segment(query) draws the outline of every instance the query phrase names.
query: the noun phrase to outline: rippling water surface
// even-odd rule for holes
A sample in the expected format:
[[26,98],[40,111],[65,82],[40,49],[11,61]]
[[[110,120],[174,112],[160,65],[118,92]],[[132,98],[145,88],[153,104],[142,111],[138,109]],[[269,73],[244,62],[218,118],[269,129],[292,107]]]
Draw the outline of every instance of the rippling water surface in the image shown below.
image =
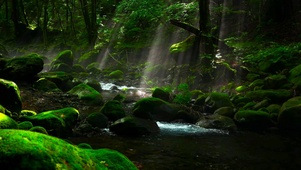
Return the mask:
[[204,170],[208,169],[249,170],[296,170],[301,168],[301,141],[299,137],[291,137],[268,133],[269,134],[262,134],[247,132],[232,134],[222,131],[211,129],[204,129],[193,125],[181,124],[171,124],[162,122],[157,122],[161,130],[160,135],[135,138],[122,137],[111,134],[96,137],[84,138],[74,138],[70,140],[76,144],[84,142],[90,144],[94,149],[101,148],[108,148],[116,150],[124,154],[131,160],[139,165],[140,169],[151,170],[162,170],[166,169],[173,170]]

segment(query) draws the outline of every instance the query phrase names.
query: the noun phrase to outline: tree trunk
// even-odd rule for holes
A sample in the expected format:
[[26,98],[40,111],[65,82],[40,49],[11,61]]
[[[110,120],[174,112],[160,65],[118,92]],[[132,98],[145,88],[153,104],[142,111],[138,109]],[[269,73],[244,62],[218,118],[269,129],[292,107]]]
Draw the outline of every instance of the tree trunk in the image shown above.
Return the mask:
[[47,42],[48,44],[47,39],[48,41],[47,36],[47,32],[48,18],[49,20],[48,15],[48,9],[47,11],[48,5],[48,0],[45,0],[44,3],[44,8],[43,6],[44,11],[43,20],[43,40],[44,46],[47,46]]

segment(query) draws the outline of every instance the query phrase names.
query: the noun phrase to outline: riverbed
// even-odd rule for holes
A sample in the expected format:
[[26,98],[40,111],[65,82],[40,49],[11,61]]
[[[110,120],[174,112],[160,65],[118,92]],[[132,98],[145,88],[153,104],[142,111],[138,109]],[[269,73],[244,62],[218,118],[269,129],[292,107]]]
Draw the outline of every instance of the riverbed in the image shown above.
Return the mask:
[[132,161],[139,165],[139,168],[145,170],[211,170],[273,170],[296,170],[301,168],[301,138],[294,136],[286,136],[274,133],[239,132],[232,134],[222,131],[211,129],[197,129],[193,126],[187,125],[172,124],[157,122],[161,130],[161,134],[154,136],[149,136],[133,138],[117,136],[113,134],[108,133],[100,136],[87,138],[72,138],[71,140],[74,144],[85,143],[89,143],[94,149],[103,148],[107,148],[116,150],[124,154]]

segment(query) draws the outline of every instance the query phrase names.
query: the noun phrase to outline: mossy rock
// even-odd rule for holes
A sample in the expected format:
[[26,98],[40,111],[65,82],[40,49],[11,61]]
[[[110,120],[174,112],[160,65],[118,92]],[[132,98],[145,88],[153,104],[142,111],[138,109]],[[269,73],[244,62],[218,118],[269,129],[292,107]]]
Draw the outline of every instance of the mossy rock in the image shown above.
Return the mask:
[[86,119],[87,122],[94,127],[103,128],[107,128],[108,126],[108,117],[103,114],[99,112],[95,112],[90,114],[89,114]]
[[97,91],[100,92],[102,91],[102,88],[99,82],[99,81],[93,79],[91,80],[85,80],[84,83],[93,88]]
[[155,89],[152,94],[152,98],[153,97],[159,98],[165,101],[170,101],[170,96],[169,92],[168,92],[161,88],[155,88]]
[[130,116],[128,116],[114,122],[109,128],[112,132],[119,135],[130,136],[141,136],[145,135],[158,134],[160,130],[156,122],[151,120],[148,120]]
[[246,97],[250,98],[251,99],[256,101],[260,101],[266,98],[270,99],[271,101],[271,103],[281,103],[287,100],[292,97],[293,94],[291,90],[281,89],[274,89],[276,90],[270,89],[272,90],[261,90],[251,91],[247,92]]
[[120,70],[116,70],[112,72],[109,74],[109,77],[112,79],[123,79],[124,73]]
[[51,81],[45,78],[40,78],[40,79],[36,81],[33,85],[34,88],[40,90],[40,91],[49,92],[61,92],[61,91],[54,82]]
[[1,166],[10,168],[11,169],[45,169],[49,170],[62,169],[70,170],[79,169],[98,169],[96,170],[118,169],[137,170],[136,166],[126,157],[122,154],[116,151],[107,149],[100,149],[96,150],[90,149],[83,149],[69,143],[61,139],[39,133],[22,130],[1,130],[0,135],[1,139],[0,144],[0,162]]
[[236,92],[241,93],[246,91],[247,89],[248,91],[248,87],[244,85],[242,85],[235,88],[235,90]]
[[67,93],[75,95],[77,95],[79,98],[80,99],[86,102],[87,104],[92,105],[99,105],[103,104],[103,99],[101,94],[96,90],[92,87],[84,83],[82,83],[74,87],[69,91]]
[[76,146],[83,149],[93,149],[90,144],[86,143],[81,143]]
[[246,77],[248,81],[253,81],[259,78],[261,76],[259,74],[251,73],[249,73],[249,75],[248,73]]
[[283,85],[287,83],[287,79],[285,75],[277,74],[278,75],[273,75],[269,76],[264,79],[264,89],[280,89],[284,86]]
[[60,62],[62,63],[57,63],[53,64],[50,66],[50,70],[48,71],[52,72],[61,71],[68,73],[70,73],[74,70],[72,70],[72,66],[67,65],[69,64],[64,63]]
[[301,96],[297,96],[299,97],[295,97],[288,100],[282,104],[278,118],[278,122],[279,126],[281,129],[290,130],[294,131],[301,132]]
[[211,92],[207,98],[206,97],[205,104],[205,112],[210,113],[214,113],[214,111],[222,107],[234,107],[233,103],[231,102],[230,98],[227,93]]
[[257,103],[253,106],[252,110],[258,110],[262,108],[266,107],[270,104],[270,100],[268,99],[263,99],[263,100]]
[[74,64],[72,67],[72,72],[77,73],[86,72],[86,70],[82,65],[78,64]]
[[20,92],[19,88],[15,82],[3,79],[0,79],[0,90],[1,94],[0,101],[0,105],[12,112],[15,112],[19,114],[22,109],[22,104]]
[[46,78],[46,79],[51,81],[55,83],[59,89],[60,89],[64,92],[68,91],[74,86],[72,82],[73,78],[71,75],[65,72],[61,71],[56,71],[58,72],[44,72],[39,74],[39,77],[42,78]]
[[147,119],[161,121],[165,121],[169,122],[175,120],[179,109],[173,105],[161,99],[152,97],[147,97],[149,98],[144,98],[137,101],[134,106],[133,109],[133,115],[137,117]]
[[272,126],[273,125],[271,120],[270,117],[269,113],[263,111],[247,110],[241,110],[235,113],[234,120],[238,122],[238,123],[241,127],[246,128],[252,130],[262,130]]
[[204,128],[211,129],[215,129],[226,130],[232,132],[236,131],[237,129],[237,127],[235,123],[231,118],[224,116],[216,114],[211,115],[207,116],[206,117],[197,121],[196,124],[197,125]]
[[11,117],[12,115],[12,113],[0,104],[0,113],[2,113]]
[[196,36],[189,36],[189,37],[185,39],[185,40],[178,43],[173,44],[170,48],[169,50],[171,54],[183,52],[187,51],[188,49],[192,47],[196,39]]
[[97,50],[94,50],[90,51],[86,53],[81,56],[80,57],[78,61],[78,63],[85,67],[87,67],[89,64],[97,61],[99,56],[99,51]]
[[255,87],[260,87],[264,85],[264,80],[262,79],[257,79],[255,80],[249,84],[248,88],[253,90]]
[[48,133],[46,129],[44,127],[40,126],[33,126],[33,127],[29,129],[29,131],[36,132],[37,132],[48,135]]
[[107,116],[110,121],[115,121],[126,116],[126,114],[121,103],[119,101],[115,100],[111,100],[111,101],[106,102],[102,108],[101,108],[100,112],[106,116]]
[[65,50],[61,52],[60,52],[54,59],[52,63],[52,64],[63,63],[70,67],[72,67],[74,61],[74,57],[72,51],[70,50]]
[[17,122],[8,116],[2,113],[0,113],[0,129],[18,129],[18,125]]
[[0,73],[0,77],[10,80],[24,80],[31,81],[34,79],[37,74],[43,70],[44,62],[42,56],[39,55],[35,53],[33,53],[27,55],[9,59],[6,62]]
[[126,98],[127,97],[123,94],[118,94],[112,99],[115,100],[116,100],[120,102],[121,104]]
[[38,114],[34,111],[32,110],[31,110],[21,110],[20,116],[22,117],[23,116],[33,116]]
[[22,121],[28,121],[32,122],[34,126],[41,126],[45,128],[49,133],[50,135],[63,137],[71,134],[72,133],[72,129],[75,125],[79,116],[79,112],[75,108],[69,107],[61,109],[53,110],[42,112],[36,115],[32,116],[28,116],[20,117],[21,122]]
[[29,121],[22,121],[24,122],[20,122],[18,125],[19,130],[20,129],[27,130],[31,129],[33,126],[33,124]]
[[232,107],[222,107],[220,108],[216,110],[215,110],[214,114],[219,114],[217,115],[225,116],[231,118],[233,118],[235,114],[234,108]]

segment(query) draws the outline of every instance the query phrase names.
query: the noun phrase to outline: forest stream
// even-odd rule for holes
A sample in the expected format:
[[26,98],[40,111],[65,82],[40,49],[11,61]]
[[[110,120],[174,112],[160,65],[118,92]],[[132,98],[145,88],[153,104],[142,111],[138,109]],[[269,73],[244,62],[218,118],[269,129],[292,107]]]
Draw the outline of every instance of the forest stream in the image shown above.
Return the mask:
[[125,155],[137,165],[139,169],[150,170],[165,170],[163,169],[178,170],[214,169],[243,170],[259,170],[263,169],[268,170],[284,170],[288,169],[292,170],[301,168],[301,138],[298,136],[291,136],[287,134],[280,134],[274,131],[264,133],[250,132],[242,131],[244,132],[231,133],[214,129],[206,129],[193,125],[177,123],[172,123],[156,122],[160,128],[160,134],[155,136],[147,136],[134,138],[132,137],[124,137],[115,135],[108,132],[101,136],[87,137],[74,137],[69,140],[75,144],[88,143],[95,149],[102,148],[107,148],[119,151]]

